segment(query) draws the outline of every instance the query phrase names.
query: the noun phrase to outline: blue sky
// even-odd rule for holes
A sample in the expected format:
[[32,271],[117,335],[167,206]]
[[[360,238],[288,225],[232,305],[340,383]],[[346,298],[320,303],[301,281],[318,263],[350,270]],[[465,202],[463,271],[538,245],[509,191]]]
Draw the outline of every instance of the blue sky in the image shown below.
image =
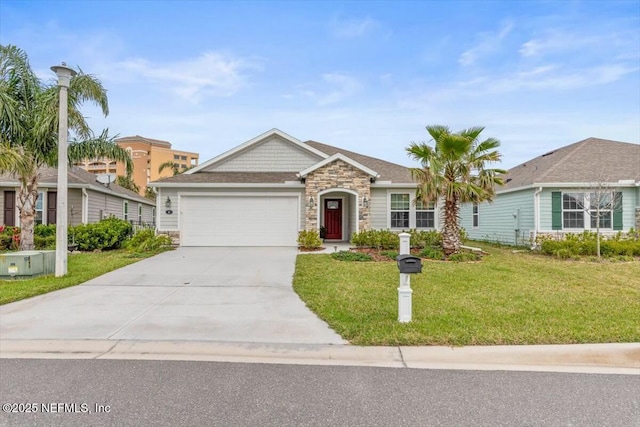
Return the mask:
[[473,126],[486,126],[483,135],[501,140],[502,166],[508,168],[556,148],[591,136],[635,143],[640,143],[640,1],[521,1],[327,2],[87,1],[1,1],[0,6],[0,43],[17,45],[28,53],[33,69],[44,79],[55,78],[49,67],[64,61],[100,78],[108,90],[111,113],[105,119],[89,104],[83,109],[96,133],[106,127],[119,136],[139,135],[170,141],[176,149],[199,152],[203,162],[274,127],[302,140],[310,139],[411,166],[404,149],[410,142],[429,141],[426,125],[443,124],[457,130]]

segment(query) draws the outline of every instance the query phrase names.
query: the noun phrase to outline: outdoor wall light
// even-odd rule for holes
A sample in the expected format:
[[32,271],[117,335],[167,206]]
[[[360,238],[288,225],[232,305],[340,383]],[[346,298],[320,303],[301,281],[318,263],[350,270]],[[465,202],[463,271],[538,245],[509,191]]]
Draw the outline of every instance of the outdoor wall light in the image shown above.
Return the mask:
[[169,198],[171,197],[167,197],[166,201],[165,202],[165,206],[168,208],[170,208],[172,203],[171,199]]
[[366,196],[364,196],[363,201],[363,207],[368,208],[369,206],[369,201]]
[[309,199],[309,207],[313,208],[315,206],[315,202],[313,197],[311,196]]

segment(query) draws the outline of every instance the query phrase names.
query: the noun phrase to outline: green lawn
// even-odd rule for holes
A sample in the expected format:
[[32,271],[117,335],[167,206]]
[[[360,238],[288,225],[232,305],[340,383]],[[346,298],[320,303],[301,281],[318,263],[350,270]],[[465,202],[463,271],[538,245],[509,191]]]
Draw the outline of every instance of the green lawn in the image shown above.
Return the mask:
[[329,255],[299,255],[293,287],[308,306],[344,338],[357,345],[470,345],[640,342],[640,262],[610,262],[566,261],[528,253],[512,253],[512,249],[481,245],[489,253],[480,263],[463,263],[423,261],[423,274],[412,275],[413,303],[413,322],[401,324],[397,320],[397,291],[399,276],[395,262],[345,262],[333,260]]
[[122,250],[100,252],[91,252],[68,255],[68,275],[57,279],[53,275],[41,276],[33,279],[25,280],[6,281],[0,280],[0,305],[42,294],[82,283],[98,276],[156,254],[159,252],[141,254],[132,254]]

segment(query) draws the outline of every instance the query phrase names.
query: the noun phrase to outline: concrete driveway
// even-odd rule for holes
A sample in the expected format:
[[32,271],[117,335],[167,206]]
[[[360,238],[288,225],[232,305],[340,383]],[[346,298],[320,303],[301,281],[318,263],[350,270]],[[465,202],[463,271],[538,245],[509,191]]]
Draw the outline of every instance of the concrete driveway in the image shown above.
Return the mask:
[[345,344],[346,342],[308,309],[291,288],[297,248],[178,248],[109,273],[80,285],[0,307],[0,337],[4,340],[37,339],[188,340],[201,341],[320,344]]

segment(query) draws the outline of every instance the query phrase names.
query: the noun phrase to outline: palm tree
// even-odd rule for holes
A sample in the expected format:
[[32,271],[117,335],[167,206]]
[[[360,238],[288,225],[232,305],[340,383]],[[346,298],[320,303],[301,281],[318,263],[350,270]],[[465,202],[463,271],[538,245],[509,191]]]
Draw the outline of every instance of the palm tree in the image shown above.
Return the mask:
[[[18,178],[20,185],[17,201],[21,224],[21,250],[33,249],[33,235],[36,203],[38,195],[38,169],[44,166],[56,167],[58,163],[57,152],[59,89],[56,84],[47,84],[40,82],[31,68],[26,53],[17,47],[10,45],[0,45],[0,142],[13,151],[19,153],[18,159],[6,160],[5,170],[14,173]],[[73,136],[68,148],[68,161],[72,164],[85,158],[104,157],[124,162],[129,175],[134,168],[130,156],[110,138],[106,129],[99,137],[94,135],[79,108],[86,101],[91,101],[99,107],[105,116],[108,114],[108,102],[105,90],[100,81],[93,76],[78,70],[78,74],[71,79],[68,91],[68,127]]]
[[173,176],[177,175],[181,173],[180,168],[180,164],[176,163],[172,161],[168,161],[159,165],[158,172],[158,173],[162,173],[164,169],[171,169],[173,173]]
[[136,193],[139,193],[140,189],[139,187],[131,177],[132,176],[127,176],[119,175],[116,179],[116,184],[123,188],[127,189]]
[[411,143],[407,150],[409,156],[421,164],[421,168],[410,168],[411,176],[417,183],[416,200],[430,202],[442,201],[444,205],[442,209],[444,218],[442,233],[443,239],[443,248],[446,255],[458,252],[461,244],[459,224],[458,224],[460,204],[466,202],[478,203],[492,200],[495,193],[495,185],[504,185],[501,176],[507,171],[500,169],[489,169],[484,166],[488,163],[500,161],[501,156],[497,149],[501,143],[493,137],[480,142],[478,138],[485,127],[473,127],[453,134],[448,127],[437,125],[426,128],[435,143],[434,147],[421,143]]

